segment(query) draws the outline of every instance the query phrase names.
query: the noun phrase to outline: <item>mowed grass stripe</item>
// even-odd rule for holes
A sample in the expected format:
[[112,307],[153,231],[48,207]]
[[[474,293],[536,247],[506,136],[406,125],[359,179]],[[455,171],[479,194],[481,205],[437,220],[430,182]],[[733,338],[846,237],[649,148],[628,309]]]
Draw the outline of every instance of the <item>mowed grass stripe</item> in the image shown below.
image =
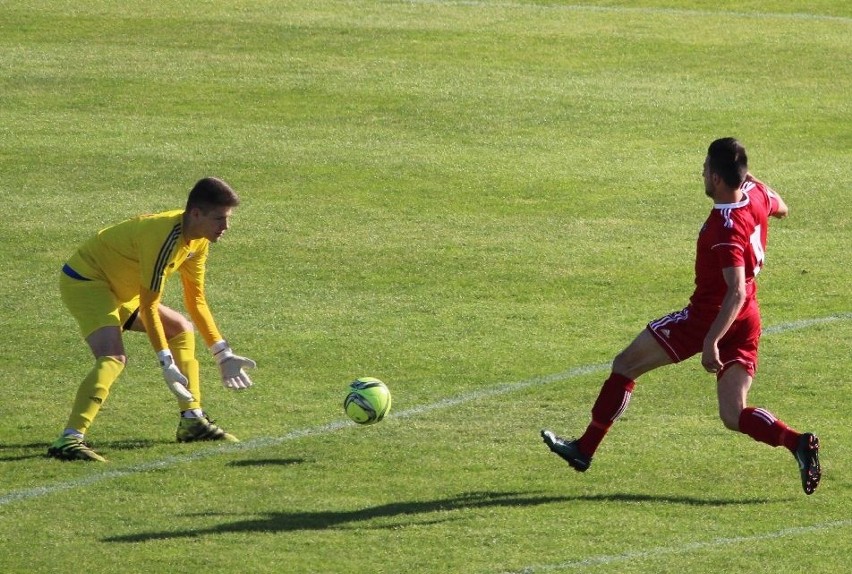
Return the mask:
[[503,9],[550,10],[586,12],[637,14],[652,15],[669,15],[681,17],[727,17],[761,19],[781,19],[805,21],[832,21],[847,24],[852,23],[852,18],[843,16],[797,12],[788,13],[765,11],[737,11],[686,9],[643,6],[602,6],[583,4],[568,5],[530,4],[515,2],[492,2],[480,0],[408,0],[404,3],[446,6],[466,6]]
[[[350,420],[338,420],[319,426],[295,430],[278,437],[260,437],[233,444],[224,444],[183,455],[168,457],[119,469],[96,473],[85,477],[53,484],[13,491],[0,496],[0,507],[15,502],[29,500],[110,480],[154,470],[158,470],[193,461],[232,453],[250,451],[276,446],[293,440],[332,433],[356,425]],[[610,363],[604,363],[577,367],[558,373],[536,377],[511,383],[505,383],[451,397],[391,414],[391,418],[406,418],[417,417],[435,411],[515,392],[529,388],[563,381],[608,369]],[[852,311],[828,316],[785,323],[765,328],[763,333],[768,335],[803,329],[822,324],[852,319]]]

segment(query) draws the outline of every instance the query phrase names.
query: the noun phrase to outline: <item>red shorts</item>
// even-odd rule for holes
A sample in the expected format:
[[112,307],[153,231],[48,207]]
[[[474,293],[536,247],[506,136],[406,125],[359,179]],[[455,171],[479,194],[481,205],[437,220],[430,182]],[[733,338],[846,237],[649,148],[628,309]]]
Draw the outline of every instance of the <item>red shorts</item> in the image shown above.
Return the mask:
[[[647,328],[675,363],[683,361],[694,355],[702,352],[705,337],[715,316],[701,316],[695,312],[691,306],[680,311],[674,312],[649,323]],[[719,344],[720,360],[723,366],[716,376],[721,376],[730,366],[739,363],[746,369],[750,376],[754,377],[757,367],[759,338],[761,334],[761,321],[759,312],[754,312],[735,320]]]

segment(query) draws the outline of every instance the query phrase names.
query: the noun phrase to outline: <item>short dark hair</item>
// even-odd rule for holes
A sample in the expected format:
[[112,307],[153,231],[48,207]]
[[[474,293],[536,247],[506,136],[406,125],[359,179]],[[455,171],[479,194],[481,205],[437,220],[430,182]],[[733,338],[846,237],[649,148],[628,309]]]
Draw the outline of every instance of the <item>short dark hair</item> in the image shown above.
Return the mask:
[[708,149],[708,167],[710,172],[719,175],[726,184],[731,187],[739,187],[745,179],[748,172],[748,161],[745,149],[736,138],[729,137],[718,139],[712,142]]
[[240,201],[238,195],[227,183],[220,179],[213,177],[207,177],[198,181],[193,187],[190,192],[187,200],[186,209],[188,211],[193,208],[199,208],[205,213],[213,208],[220,207],[235,207],[239,205]]

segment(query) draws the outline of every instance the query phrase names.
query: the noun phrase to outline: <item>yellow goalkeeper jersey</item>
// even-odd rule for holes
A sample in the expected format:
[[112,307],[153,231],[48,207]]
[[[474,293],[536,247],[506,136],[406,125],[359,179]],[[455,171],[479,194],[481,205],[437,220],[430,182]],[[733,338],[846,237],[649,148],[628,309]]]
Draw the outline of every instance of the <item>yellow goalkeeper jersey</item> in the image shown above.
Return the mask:
[[140,317],[145,325],[150,340],[156,351],[169,348],[157,310],[166,280],[177,270],[181,276],[185,306],[202,337],[209,346],[222,339],[207,305],[204,287],[205,271],[210,242],[204,238],[187,241],[182,234],[183,209],[156,214],[138,216],[101,230],[93,237],[84,243],[68,261],[68,265],[85,279],[106,281],[120,303],[127,303],[138,297]]

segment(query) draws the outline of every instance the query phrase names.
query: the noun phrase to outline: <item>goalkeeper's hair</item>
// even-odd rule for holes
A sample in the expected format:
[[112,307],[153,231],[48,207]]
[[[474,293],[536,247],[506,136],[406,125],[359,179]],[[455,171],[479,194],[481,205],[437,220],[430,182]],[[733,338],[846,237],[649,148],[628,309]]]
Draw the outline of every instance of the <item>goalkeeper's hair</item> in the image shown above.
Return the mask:
[[235,207],[239,205],[240,201],[238,195],[227,183],[220,179],[213,177],[207,177],[198,181],[191,190],[189,194],[186,206],[187,211],[193,208],[197,208],[206,213],[214,208],[221,207]]
[[719,175],[726,184],[731,187],[739,187],[745,180],[748,170],[748,161],[745,149],[736,138],[728,137],[714,140],[708,148],[708,165],[710,172]]

